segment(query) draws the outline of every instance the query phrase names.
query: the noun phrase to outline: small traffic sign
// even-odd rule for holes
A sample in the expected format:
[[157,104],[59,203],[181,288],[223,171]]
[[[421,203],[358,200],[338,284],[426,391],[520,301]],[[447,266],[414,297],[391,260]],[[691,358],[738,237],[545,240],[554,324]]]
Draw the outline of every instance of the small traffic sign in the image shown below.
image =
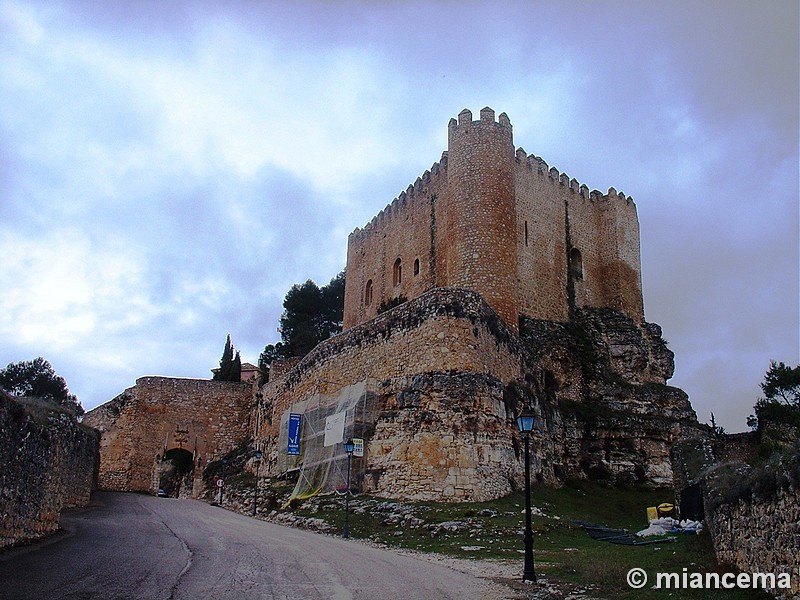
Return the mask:
[[215,483],[216,487],[221,489],[222,488],[224,487],[225,482],[223,478],[220,477],[216,479]]

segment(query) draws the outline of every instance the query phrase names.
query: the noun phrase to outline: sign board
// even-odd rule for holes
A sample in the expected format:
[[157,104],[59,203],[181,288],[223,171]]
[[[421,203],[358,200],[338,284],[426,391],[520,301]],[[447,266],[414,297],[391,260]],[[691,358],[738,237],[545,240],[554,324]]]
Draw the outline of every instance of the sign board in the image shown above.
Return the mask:
[[344,428],[346,412],[341,412],[327,417],[326,421],[324,439],[324,447],[332,446],[343,441]]
[[218,477],[215,482],[216,487],[220,489],[223,488],[225,483],[223,478],[219,477]]
[[259,450],[257,450],[254,455],[255,458],[257,459],[261,459],[263,455],[261,451]]
[[364,457],[364,442],[363,438],[352,438],[353,443],[354,445],[353,456],[358,457]]
[[288,426],[288,434],[287,455],[300,455],[300,433],[302,418],[301,414],[290,413],[289,417]]

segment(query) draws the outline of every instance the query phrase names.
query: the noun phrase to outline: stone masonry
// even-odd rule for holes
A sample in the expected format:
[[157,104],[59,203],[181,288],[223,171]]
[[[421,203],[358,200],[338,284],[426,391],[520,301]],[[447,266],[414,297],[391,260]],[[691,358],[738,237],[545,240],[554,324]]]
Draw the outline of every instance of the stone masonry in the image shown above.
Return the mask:
[[524,406],[535,411],[540,420],[532,439],[532,469],[538,482],[555,485],[570,477],[669,485],[672,481],[670,450],[685,424],[697,423],[683,391],[663,385],[672,372],[672,354],[665,348],[657,326],[640,324],[614,310],[581,312],[580,326],[544,321],[527,323],[522,338],[475,292],[455,289],[435,289],[326,341],[258,392],[257,445],[266,450],[267,474],[277,475],[280,418],[294,403],[315,393],[334,390],[367,379],[377,395],[378,415],[367,435],[365,457],[354,462],[354,472],[361,488],[381,496],[423,500],[488,500],[522,487],[522,443],[513,420]]
[[479,121],[472,121],[472,113],[465,109],[448,125],[448,149],[437,162],[362,229],[357,229],[349,236],[344,319],[345,329],[375,317],[381,304],[402,296],[411,299],[437,287],[456,287],[477,291],[513,330],[517,329],[519,316],[565,322],[573,309],[586,307],[618,309],[640,323],[644,319],[640,267],[639,226],[634,201],[612,188],[605,194],[590,189],[522,149],[514,150],[511,124],[504,112],[496,119],[492,108],[481,109]]
[[203,466],[225,454],[250,435],[250,412],[252,408],[254,386],[250,383],[159,377],[141,377],[136,384],[115,398],[86,414],[84,423],[101,431],[100,454],[99,488],[104,490],[157,492],[161,462],[167,454],[175,451],[188,452],[195,467],[192,495],[199,495]]
[[744,572],[755,573],[790,574],[792,582],[791,590],[783,589],[773,590],[781,598],[800,598],[800,556],[797,551],[800,546],[800,495],[797,489],[780,489],[769,499],[740,499],[717,507],[712,511],[707,511],[707,523],[713,538],[718,561],[724,565],[730,565]]
[[35,540],[58,531],[61,511],[66,508],[85,506],[90,500],[94,488],[98,463],[98,435],[90,429],[79,425],[73,417],[43,404],[31,407],[24,404],[29,399],[15,399],[0,390],[0,484],[0,514],[2,518],[0,529],[0,549],[17,543]]

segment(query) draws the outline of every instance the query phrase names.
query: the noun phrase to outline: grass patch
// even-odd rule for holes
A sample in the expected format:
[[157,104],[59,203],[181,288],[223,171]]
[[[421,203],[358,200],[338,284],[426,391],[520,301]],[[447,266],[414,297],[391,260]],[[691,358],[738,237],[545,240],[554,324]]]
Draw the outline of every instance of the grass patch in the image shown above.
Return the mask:
[[[621,546],[591,539],[576,521],[581,521],[637,531],[646,527],[646,507],[673,500],[673,490],[615,489],[588,482],[579,482],[560,489],[538,487],[532,491],[535,565],[537,572],[559,586],[590,587],[592,597],[601,598],[703,598],[760,599],[771,597],[760,592],[737,590],[677,590],[631,589],[626,584],[626,573],[633,567],[643,568],[653,580],[657,572],[706,572],[726,572],[730,569],[717,566],[709,534],[674,536],[675,542],[642,546]],[[516,494],[490,502],[461,504],[398,502],[364,496],[354,497],[350,503],[349,529],[352,537],[367,539],[392,547],[443,554],[460,558],[517,560],[522,574],[522,533],[524,525],[524,495]],[[334,495],[312,498],[293,511],[297,515],[323,519],[340,532],[343,522],[343,498]]]
[[14,397],[12,400],[23,406],[27,414],[37,423],[41,425],[47,425],[52,417],[57,417],[64,415],[75,421],[76,417],[76,413],[68,408],[53,401],[36,397]]

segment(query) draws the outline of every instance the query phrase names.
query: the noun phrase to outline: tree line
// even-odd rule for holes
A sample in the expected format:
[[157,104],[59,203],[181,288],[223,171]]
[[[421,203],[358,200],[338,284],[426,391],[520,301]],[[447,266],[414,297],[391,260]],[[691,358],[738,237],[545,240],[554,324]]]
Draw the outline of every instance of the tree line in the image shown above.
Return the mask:
[[341,332],[343,323],[344,295],[346,271],[338,273],[327,285],[320,287],[313,281],[309,279],[305,283],[293,285],[286,295],[283,304],[284,310],[280,319],[280,326],[278,330],[282,340],[274,344],[268,344],[259,357],[259,368],[267,375],[269,371],[269,366],[273,360],[304,356],[321,342]]
[[49,362],[40,356],[30,361],[22,361],[8,364],[4,369],[0,370],[0,388],[15,396],[37,398],[66,410],[74,415],[80,416],[84,414],[84,410],[76,396],[70,393],[65,379],[57,374]]
[[[258,366],[262,373],[262,381],[267,381],[271,363],[275,360],[303,356],[309,352],[322,341],[341,332],[343,323],[345,271],[338,273],[327,285],[320,287],[310,279],[301,284],[294,284],[287,293],[283,302],[283,310],[278,330],[282,339],[274,344],[267,344],[258,359]],[[224,381],[241,381],[241,360],[228,335],[219,368],[214,370],[214,379]]]

